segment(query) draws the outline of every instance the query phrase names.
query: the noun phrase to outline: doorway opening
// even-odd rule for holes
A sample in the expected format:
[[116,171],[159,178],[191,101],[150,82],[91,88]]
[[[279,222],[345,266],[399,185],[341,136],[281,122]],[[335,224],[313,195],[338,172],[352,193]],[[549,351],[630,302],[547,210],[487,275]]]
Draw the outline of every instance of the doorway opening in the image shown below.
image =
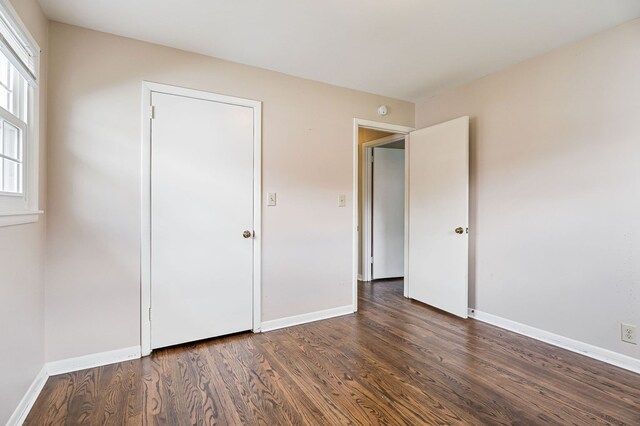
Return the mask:
[[463,318],[468,316],[468,249],[469,117],[465,116],[417,130],[405,127],[354,119],[354,196],[353,305],[357,311],[358,279],[367,281],[402,277],[404,296],[427,304]]
[[[405,219],[405,196],[404,191],[406,178],[404,149],[405,137],[414,128],[371,121],[355,119],[354,124],[354,210],[354,266],[353,297],[354,311],[357,310],[358,281],[370,281],[373,279],[404,277],[405,239],[404,223]],[[376,171],[378,187],[373,188],[374,168],[371,162],[377,153],[381,161],[380,167]],[[374,251],[379,256],[375,271],[372,260]],[[377,201],[374,206],[374,194],[378,194]]]
[[363,281],[369,281],[404,277],[405,203],[405,134],[391,134],[381,138],[361,142],[363,158],[361,220],[362,250],[360,268]]

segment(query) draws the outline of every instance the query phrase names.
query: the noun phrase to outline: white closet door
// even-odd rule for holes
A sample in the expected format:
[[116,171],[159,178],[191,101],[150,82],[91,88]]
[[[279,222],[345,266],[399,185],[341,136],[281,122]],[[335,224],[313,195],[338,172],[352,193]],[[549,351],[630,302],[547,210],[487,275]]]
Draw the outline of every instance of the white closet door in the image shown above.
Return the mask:
[[411,132],[408,145],[409,153],[409,240],[408,279],[409,297],[464,318],[468,315],[468,228],[469,138],[469,117],[463,117],[448,122]]
[[154,117],[152,121],[151,170],[151,347],[158,348],[252,329],[252,290],[253,237],[243,237],[244,230],[252,232],[253,213],[253,112],[251,108],[200,99],[153,92]]
[[405,149],[379,148],[374,148],[373,152],[372,217],[372,254],[373,260],[372,279],[378,279],[400,277],[404,276],[404,229],[405,153]]

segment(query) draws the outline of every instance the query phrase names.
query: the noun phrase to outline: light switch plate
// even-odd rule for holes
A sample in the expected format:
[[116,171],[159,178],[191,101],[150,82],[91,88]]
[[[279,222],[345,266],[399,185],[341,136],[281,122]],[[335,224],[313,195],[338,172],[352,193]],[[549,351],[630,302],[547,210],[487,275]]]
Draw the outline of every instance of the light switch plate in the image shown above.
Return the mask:
[[346,205],[346,195],[342,194],[340,194],[339,197],[339,207],[345,207]]
[[267,196],[267,205],[270,206],[276,206],[276,193],[268,193]]

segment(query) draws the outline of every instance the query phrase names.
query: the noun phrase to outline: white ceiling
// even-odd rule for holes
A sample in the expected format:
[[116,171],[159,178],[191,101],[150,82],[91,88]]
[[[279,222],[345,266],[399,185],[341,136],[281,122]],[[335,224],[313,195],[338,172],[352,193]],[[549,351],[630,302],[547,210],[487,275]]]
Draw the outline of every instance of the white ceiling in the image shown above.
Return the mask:
[[475,79],[531,57],[640,16],[640,0],[284,0],[40,0],[46,14],[53,20],[182,49],[337,85],[407,100],[412,100]]

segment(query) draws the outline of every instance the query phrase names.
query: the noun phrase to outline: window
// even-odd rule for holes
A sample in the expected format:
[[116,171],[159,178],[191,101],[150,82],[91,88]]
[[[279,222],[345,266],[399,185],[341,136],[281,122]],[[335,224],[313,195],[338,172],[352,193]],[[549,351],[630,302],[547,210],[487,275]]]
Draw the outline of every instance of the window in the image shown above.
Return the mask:
[[38,137],[37,109],[38,95],[37,74],[39,49],[18,19],[15,12],[8,3],[0,2],[0,226],[11,225],[36,221],[39,213],[38,206]]
[[21,76],[8,60],[4,54],[0,54],[0,160],[0,192],[4,195],[19,195],[24,194],[24,167],[22,154],[24,150],[24,137],[27,125],[27,116],[26,109],[27,101],[26,96],[28,92],[26,80]]

